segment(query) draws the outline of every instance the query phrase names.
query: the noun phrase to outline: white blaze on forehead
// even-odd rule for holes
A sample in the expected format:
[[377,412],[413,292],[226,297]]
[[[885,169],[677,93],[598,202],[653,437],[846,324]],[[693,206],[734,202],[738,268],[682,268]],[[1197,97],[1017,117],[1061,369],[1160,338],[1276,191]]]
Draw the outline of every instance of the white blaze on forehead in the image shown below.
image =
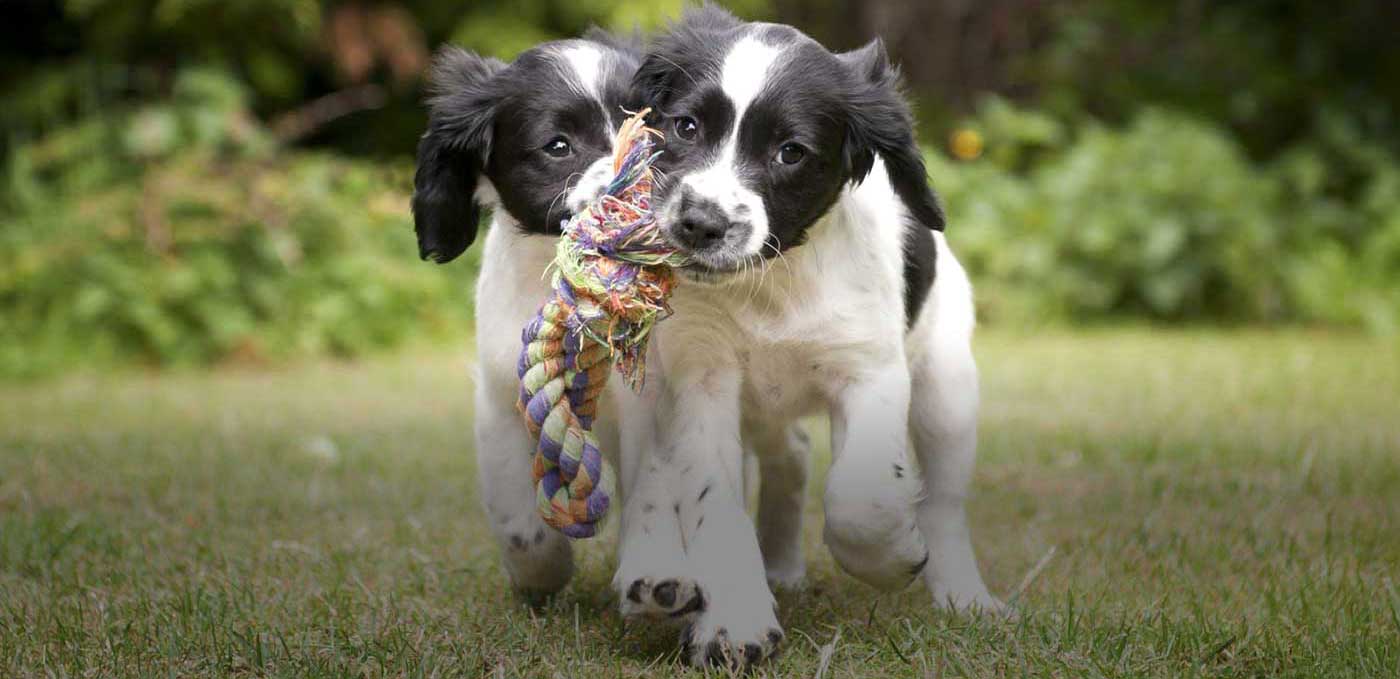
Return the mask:
[[745,111],[753,100],[760,94],[766,82],[769,69],[781,53],[781,48],[765,44],[754,37],[745,37],[735,44],[725,58],[721,72],[721,87],[735,108],[734,130],[731,132],[736,132]]
[[598,96],[602,79],[604,54],[601,50],[589,45],[578,45],[568,47],[561,52],[564,60],[573,70],[573,77],[572,84],[579,88],[585,95]]
[[568,65],[572,73],[566,72],[563,75],[578,92],[595,100],[600,107],[603,125],[602,132],[604,138],[613,138],[613,114],[603,103],[603,85],[607,64],[605,52],[596,46],[585,43],[568,47],[561,51],[562,58]]

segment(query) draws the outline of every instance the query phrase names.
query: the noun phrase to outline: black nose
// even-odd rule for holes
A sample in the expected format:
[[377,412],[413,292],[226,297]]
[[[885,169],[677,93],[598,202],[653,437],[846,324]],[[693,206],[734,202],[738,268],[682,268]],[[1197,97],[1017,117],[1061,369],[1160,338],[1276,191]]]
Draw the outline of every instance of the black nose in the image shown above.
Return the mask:
[[730,222],[718,205],[708,201],[698,200],[690,195],[685,195],[673,229],[674,234],[680,245],[695,251],[705,250],[721,244],[730,226]]

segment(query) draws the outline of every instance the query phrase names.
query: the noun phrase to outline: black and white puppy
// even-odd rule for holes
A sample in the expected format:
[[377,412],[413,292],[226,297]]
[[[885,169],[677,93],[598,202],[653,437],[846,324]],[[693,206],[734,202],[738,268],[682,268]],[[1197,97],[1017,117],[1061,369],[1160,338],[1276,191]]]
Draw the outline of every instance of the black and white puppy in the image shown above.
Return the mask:
[[[970,344],[974,323],[971,284],[943,238],[944,217],[927,179],[896,71],[878,40],[854,52],[835,54],[789,26],[741,22],[720,8],[709,6],[688,11],[653,47],[636,74],[635,86],[657,113],[652,125],[666,132],[666,148],[658,166],[665,178],[656,199],[664,231],[693,260],[672,300],[675,315],[656,329],[650,407],[654,441],[626,500],[616,586],[627,607],[691,620],[682,638],[690,662],[748,665],[769,655],[782,637],[769,585],[793,585],[802,578],[801,504],[807,464],[791,425],[799,416],[830,413],[833,459],[824,492],[824,539],[841,568],[873,586],[898,589],[921,577],[937,605],[1000,609],[982,582],[963,510],[975,459],[978,380]],[[758,454],[762,473],[758,530],[744,512],[743,454],[746,447]],[[674,596],[677,590],[699,592],[698,600]]]
[[[413,208],[421,257],[444,263],[458,256],[474,241],[481,212],[491,210],[476,293],[477,368],[474,429],[481,496],[510,581],[519,591],[548,594],[566,585],[573,571],[570,542],[538,517],[530,468],[534,446],[513,407],[518,391],[515,372],[521,329],[551,290],[545,272],[553,256],[560,224],[611,180],[612,139],[629,111],[640,108],[628,100],[630,82],[640,60],[640,50],[595,30],[582,39],[546,43],[521,53],[510,65],[451,47],[438,54],[432,69],[429,125],[419,144]],[[606,451],[619,450],[615,396],[602,398],[598,433]],[[634,398],[615,383],[611,391]]]

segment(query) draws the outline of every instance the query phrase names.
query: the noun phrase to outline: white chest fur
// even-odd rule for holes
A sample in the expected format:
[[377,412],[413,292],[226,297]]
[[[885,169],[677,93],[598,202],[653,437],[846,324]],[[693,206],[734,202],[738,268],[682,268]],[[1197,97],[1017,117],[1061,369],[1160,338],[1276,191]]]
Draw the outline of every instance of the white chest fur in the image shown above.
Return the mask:
[[514,395],[514,370],[520,349],[519,330],[534,314],[551,289],[546,272],[555,251],[557,239],[545,236],[527,235],[520,231],[509,218],[498,211],[486,236],[476,294],[476,314],[478,358],[484,368],[479,378],[488,381],[505,383],[492,386],[505,395]]
[[729,366],[740,369],[744,416],[788,419],[814,411],[855,375],[903,359],[902,252],[904,210],[892,191],[882,164],[878,163],[862,186],[847,190],[827,217],[810,229],[807,242],[756,268],[717,285],[683,281],[672,300],[677,315],[660,326],[659,343],[670,376],[675,371],[707,371]]

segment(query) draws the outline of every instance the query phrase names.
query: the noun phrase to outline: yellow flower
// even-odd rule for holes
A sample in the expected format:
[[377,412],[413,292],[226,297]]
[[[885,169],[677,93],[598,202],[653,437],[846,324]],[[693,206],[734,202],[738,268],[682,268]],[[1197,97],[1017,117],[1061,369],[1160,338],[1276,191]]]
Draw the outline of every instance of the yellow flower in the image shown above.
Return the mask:
[[984,141],[980,133],[972,129],[965,128],[954,131],[950,141],[952,153],[959,159],[967,161],[979,158],[984,149]]

